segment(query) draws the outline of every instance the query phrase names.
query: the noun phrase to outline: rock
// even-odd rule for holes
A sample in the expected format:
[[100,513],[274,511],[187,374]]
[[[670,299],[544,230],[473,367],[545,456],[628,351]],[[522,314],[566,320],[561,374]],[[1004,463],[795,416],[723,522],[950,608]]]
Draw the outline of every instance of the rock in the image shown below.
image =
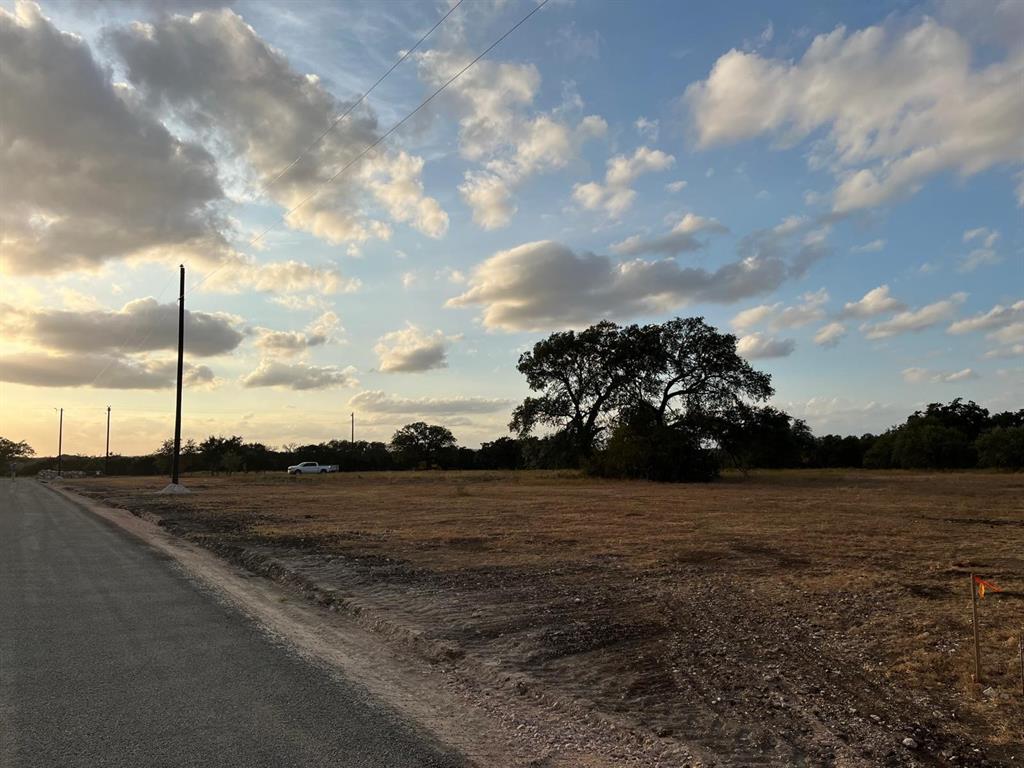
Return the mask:
[[902,745],[908,749],[912,750],[917,748],[918,746],[917,742],[913,739],[909,737],[902,739]]

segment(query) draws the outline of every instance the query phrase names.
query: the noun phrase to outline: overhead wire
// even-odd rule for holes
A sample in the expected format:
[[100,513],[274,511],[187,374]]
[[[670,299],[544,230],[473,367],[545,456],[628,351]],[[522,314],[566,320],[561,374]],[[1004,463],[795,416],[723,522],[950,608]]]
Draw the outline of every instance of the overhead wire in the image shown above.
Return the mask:
[[[320,134],[285,167],[261,185],[260,192],[264,193],[293,168],[311,151],[317,147],[324,138],[357,108],[379,85],[417,50],[433,32],[461,6],[464,0],[458,0],[408,49],[363,93],[325,128]],[[94,386],[115,361],[111,357],[89,385]],[[137,344],[132,344],[140,349],[154,332],[154,326],[150,325],[149,329]],[[131,329],[120,346],[126,348],[133,333]],[[190,291],[207,280],[214,273],[210,273],[201,280],[191,286]],[[268,232],[264,232],[257,238],[249,242],[252,246]],[[166,284],[158,296],[158,302],[167,289]],[[214,272],[219,271],[225,264],[221,264]]]
[[[545,6],[550,0],[542,0],[538,4],[467,64],[436,89],[413,109],[379,137],[341,167],[331,176],[322,182],[301,200],[285,212],[281,218],[282,222],[309,202],[345,172],[361,160],[407,122],[441,93],[499,45]],[[280,223],[267,227],[249,241],[247,245],[255,245],[268,234],[279,227]],[[199,287],[227,265],[226,261],[190,287],[190,291]]]

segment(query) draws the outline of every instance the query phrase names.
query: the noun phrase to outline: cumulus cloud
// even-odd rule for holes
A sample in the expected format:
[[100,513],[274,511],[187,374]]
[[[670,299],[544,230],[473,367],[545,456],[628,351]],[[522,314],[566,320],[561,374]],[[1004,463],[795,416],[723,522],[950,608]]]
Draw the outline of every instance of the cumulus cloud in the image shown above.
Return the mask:
[[[108,389],[162,389],[175,386],[177,366],[176,360],[136,360],[122,356],[83,353],[55,355],[38,352],[21,352],[0,357],[0,381],[39,387],[88,387]],[[204,365],[186,364],[184,376],[186,386],[202,386],[214,383],[215,378],[211,369]]]
[[1019,127],[1024,108],[1024,91],[1019,86],[1024,69],[1024,49],[1018,46],[1005,58],[973,69],[970,45],[956,32],[927,17],[918,26],[904,31],[891,24],[850,32],[843,26],[815,38],[801,59],[794,62],[733,49],[718,59],[706,80],[691,84],[685,92],[699,146],[708,147],[770,133],[786,146],[825,130],[825,138],[815,145],[810,161],[817,167],[830,167],[838,181],[833,197],[833,211],[843,213],[866,209],[915,192],[929,176],[949,169],[967,177],[997,165],[1024,163],[1024,144]]
[[244,388],[274,387],[290,389],[299,391],[358,386],[359,381],[354,378],[356,371],[354,367],[319,366],[301,362],[287,363],[275,360],[263,359],[255,370],[242,377],[241,382]]
[[909,383],[957,383],[973,379],[979,378],[978,374],[971,368],[965,368],[961,370],[952,372],[940,372],[918,367],[911,367],[902,370],[902,378]]
[[[0,329],[7,338],[21,340],[47,349],[83,353],[112,352],[121,354],[177,349],[178,309],[176,303],[160,304],[155,298],[150,297],[129,302],[118,310],[65,310],[37,309],[0,305]],[[243,321],[239,317],[224,313],[207,313],[186,309],[185,318],[186,347],[189,355],[211,356],[232,352],[244,338]]]
[[816,333],[814,337],[814,341],[817,345],[828,348],[834,347],[846,336],[846,328],[841,322],[831,322],[820,328]]
[[953,323],[946,329],[949,333],[957,335],[1000,328],[1011,324],[1017,321],[1024,321],[1024,300],[1020,300],[1009,306],[998,304],[988,311],[964,318]]
[[741,337],[737,344],[737,352],[744,357],[751,359],[776,358],[789,356],[795,350],[795,341],[791,339],[781,339],[769,336],[760,332],[756,332]]
[[[190,125],[199,126],[213,139],[225,141],[243,158],[259,183],[268,186],[268,196],[288,210],[286,221],[290,227],[307,231],[331,243],[356,242],[390,237],[390,221],[406,223],[430,237],[439,237],[447,231],[448,217],[436,200],[425,194],[421,179],[423,160],[402,150],[384,150],[367,155],[347,172],[333,180],[334,174],[380,137],[375,115],[365,104],[336,125],[313,149],[277,178],[339,114],[351,105],[338,101],[315,76],[295,71],[282,53],[270,46],[233,10],[223,9],[184,16],[164,16],[156,22],[109,30],[106,37],[125,63],[128,79],[152,109],[166,109]],[[373,215],[374,206],[388,218]]]
[[1024,355],[1024,299],[1009,306],[996,305],[990,310],[952,323],[947,329],[948,333],[958,335],[983,331],[987,331],[986,337],[997,345],[985,353],[986,358],[1015,357]]
[[438,330],[428,333],[410,323],[403,329],[390,332],[381,337],[373,349],[378,357],[380,371],[386,373],[400,373],[419,372],[447,367],[447,349],[451,339]]
[[846,317],[869,317],[905,309],[905,304],[891,296],[890,289],[886,283],[867,292],[862,298],[855,302],[849,302],[845,304],[842,315]]
[[408,398],[391,395],[379,390],[368,390],[357,393],[349,401],[349,406],[354,410],[376,413],[400,415],[427,415],[470,414],[493,413],[508,410],[511,406],[511,402],[505,399],[461,396],[444,398],[421,397],[417,398]]
[[789,306],[784,306],[781,302],[770,305],[760,305],[743,310],[732,318],[731,325],[740,330],[747,330],[767,322],[775,330],[802,327],[825,317],[824,305],[829,301],[829,295],[823,287],[817,291],[803,294],[801,301]]
[[15,273],[38,273],[97,268],[109,259],[131,256],[194,255],[200,258],[227,250],[226,224],[218,205],[224,200],[213,157],[199,145],[175,138],[160,122],[134,105],[129,95],[114,86],[84,40],[56,29],[33,3],[19,2],[13,15],[0,7],[0,46],[5,64],[0,69],[0,90],[4,95],[4,118],[0,123],[0,177],[18,182],[0,184],[0,199],[7,227],[3,236],[4,268]]
[[808,267],[829,252],[823,230],[807,231],[807,222],[789,219],[777,227],[747,235],[739,245],[739,258],[712,270],[696,267],[681,267],[674,259],[646,260],[641,258],[620,261],[590,252],[577,252],[553,240],[528,243],[495,254],[473,269],[466,292],[446,302],[449,307],[481,306],[484,327],[509,331],[575,327],[604,318],[626,318],[653,312],[671,311],[696,301],[728,303],[770,292],[789,279],[803,275]]
[[245,291],[282,294],[295,293],[317,293],[323,295],[356,292],[361,286],[361,280],[345,277],[337,267],[312,265],[295,260],[261,263],[252,258],[235,252],[226,258],[201,284],[202,288],[228,293],[239,293]]
[[304,331],[278,331],[265,328],[258,328],[255,346],[266,353],[287,356],[295,356],[315,347],[321,346],[332,342],[334,333],[343,331],[336,314],[328,310],[314,320]]
[[651,238],[645,238],[635,235],[611,246],[611,251],[619,255],[636,255],[644,253],[651,253],[674,257],[684,252],[697,250],[704,247],[705,243],[697,238],[698,233],[704,232],[711,234],[728,232],[728,228],[713,218],[707,218],[687,212],[669,233]]
[[867,339],[882,339],[909,332],[919,332],[932,327],[948,319],[956,310],[957,306],[963,302],[966,297],[965,293],[956,293],[947,298],[924,306],[918,309],[900,312],[888,320],[878,323],[861,326]]
[[675,194],[681,192],[687,186],[687,182],[684,180],[675,180],[677,181],[670,182],[665,185],[665,189],[669,192]]
[[593,182],[575,185],[573,189],[573,198],[579,205],[589,210],[602,210],[611,216],[617,218],[627,211],[632,205],[637,193],[630,185],[640,176],[647,173],[666,170],[674,165],[675,157],[660,150],[653,150],[643,145],[635,150],[632,156],[618,155],[608,160],[604,184]]
[[[607,125],[603,119],[594,115],[573,119],[566,114],[579,105],[574,102],[552,111],[529,113],[542,81],[535,65],[481,60],[456,81],[441,99],[459,116],[459,152],[465,159],[478,163],[480,167],[466,171],[459,189],[462,199],[472,208],[474,221],[485,230],[505,227],[516,213],[515,190],[533,176],[563,168],[577,156],[582,143],[606,133]],[[425,51],[417,56],[420,78],[431,87],[439,87],[473,58],[457,43],[454,49]]]

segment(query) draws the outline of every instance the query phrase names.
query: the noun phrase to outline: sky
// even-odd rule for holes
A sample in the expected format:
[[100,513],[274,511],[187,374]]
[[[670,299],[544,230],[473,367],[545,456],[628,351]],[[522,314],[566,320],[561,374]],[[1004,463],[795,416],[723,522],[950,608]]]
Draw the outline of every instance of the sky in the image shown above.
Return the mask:
[[[111,406],[113,453],[149,453],[173,432],[178,264],[187,267],[184,437],[237,434],[275,446],[347,437],[353,411],[358,439],[387,440],[400,425],[417,420],[446,424],[464,446],[506,435],[510,411],[529,392],[515,366],[519,355],[550,332],[600,321],[653,322],[695,314],[738,336],[739,351],[774,378],[774,404],[807,421],[818,434],[880,432],[927,403],[963,396],[997,411],[1024,407],[1024,3],[1015,0],[831,3],[810,2],[702,4],[536,0],[365,3],[84,0],[34,3],[0,0],[0,434],[53,455],[63,407],[65,453],[102,454],[107,406]],[[429,98],[531,11],[521,26],[434,97]],[[407,54],[365,99],[360,96]]]

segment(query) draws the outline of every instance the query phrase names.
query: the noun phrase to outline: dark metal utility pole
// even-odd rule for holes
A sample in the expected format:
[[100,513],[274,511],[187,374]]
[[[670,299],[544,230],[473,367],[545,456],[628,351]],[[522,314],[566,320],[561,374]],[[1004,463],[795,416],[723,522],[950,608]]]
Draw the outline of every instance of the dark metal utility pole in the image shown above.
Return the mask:
[[174,449],[172,463],[172,484],[179,485],[179,461],[181,426],[181,410],[183,375],[185,286],[185,267],[180,265],[180,283],[179,306],[177,376],[175,428],[174,439]]
[[62,433],[63,411],[62,406],[59,410],[59,429],[58,452],[58,476],[62,476]]
[[352,412],[351,417],[351,433],[350,442],[354,443],[354,412]]
[[110,434],[110,426],[111,408],[108,404],[107,411],[106,436],[105,463],[104,464],[104,474],[109,476]]

